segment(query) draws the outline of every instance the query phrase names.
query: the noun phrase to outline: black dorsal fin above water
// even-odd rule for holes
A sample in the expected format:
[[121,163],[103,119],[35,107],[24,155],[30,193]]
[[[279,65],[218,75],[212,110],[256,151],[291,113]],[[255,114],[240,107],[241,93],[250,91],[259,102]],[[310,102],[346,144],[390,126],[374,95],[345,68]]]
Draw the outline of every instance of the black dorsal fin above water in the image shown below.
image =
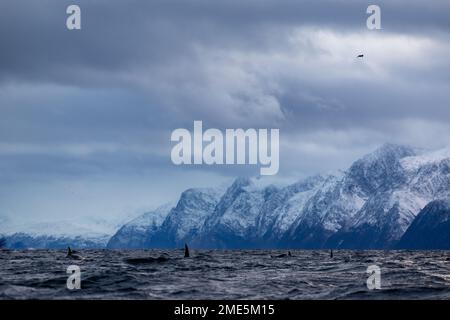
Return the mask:
[[333,251],[331,248],[330,253],[330,258],[333,258]]
[[292,255],[290,251],[289,250],[287,254],[285,253],[280,254],[276,255],[270,255],[271,258],[281,258],[292,257]]
[[75,253],[77,253],[77,251],[71,249],[69,245],[68,247],[67,255],[66,257],[71,259],[82,260],[83,258]]
[[165,256],[160,256],[156,258],[152,257],[138,258],[133,258],[125,259],[125,263],[126,262],[133,265],[137,265],[154,264],[163,263],[169,261],[169,258]]
[[185,245],[184,252],[184,256],[185,258],[190,257],[189,249],[186,243]]

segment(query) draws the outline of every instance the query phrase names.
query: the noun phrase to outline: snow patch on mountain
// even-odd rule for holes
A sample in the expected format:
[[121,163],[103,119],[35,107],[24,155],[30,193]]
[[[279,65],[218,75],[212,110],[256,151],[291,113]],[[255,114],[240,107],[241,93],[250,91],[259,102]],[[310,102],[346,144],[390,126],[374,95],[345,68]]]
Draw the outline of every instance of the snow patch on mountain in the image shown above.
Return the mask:
[[[432,152],[418,151],[410,147],[387,144],[354,162],[347,170],[335,175],[317,175],[288,184],[275,183],[271,179],[242,177],[235,179],[227,188],[195,188],[184,191],[176,203],[169,204],[148,212],[118,227],[117,222],[94,219],[78,219],[71,221],[40,222],[12,225],[10,220],[4,218],[0,220],[0,232],[15,236],[13,240],[18,245],[29,245],[57,247],[73,241],[81,246],[90,247],[103,242],[106,236],[113,234],[108,244],[108,248],[180,248],[186,243],[199,248],[250,248],[273,247],[322,248],[390,248],[395,246],[419,213],[433,200],[450,198],[450,148]],[[82,242],[85,238],[93,241]]]
[[165,220],[170,211],[175,205],[175,203],[170,202],[164,205],[163,205],[152,211],[143,214],[124,225],[112,236],[107,245],[108,248],[118,249],[123,248],[134,248],[132,249],[145,248],[147,245],[147,239],[159,230],[159,228]]
[[450,159],[450,146],[428,153],[403,158],[401,161],[401,164],[404,169],[411,172],[417,172],[420,168],[431,164],[435,164],[440,162],[444,160]]

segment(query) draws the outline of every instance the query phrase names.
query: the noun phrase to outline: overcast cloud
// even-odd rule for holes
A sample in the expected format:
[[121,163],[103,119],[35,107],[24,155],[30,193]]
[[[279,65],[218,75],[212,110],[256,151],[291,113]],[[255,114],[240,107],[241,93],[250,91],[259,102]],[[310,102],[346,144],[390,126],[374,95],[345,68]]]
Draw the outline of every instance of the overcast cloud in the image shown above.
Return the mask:
[[[33,219],[82,216],[114,217],[135,214],[176,198],[187,187],[219,185],[238,175],[256,174],[259,170],[254,167],[174,167],[170,160],[170,132],[179,127],[192,128],[194,120],[202,120],[205,127],[228,128],[280,128],[280,172],[276,178],[285,181],[348,167],[353,160],[387,141],[432,149],[449,146],[450,50],[450,1],[378,1],[382,11],[382,30],[369,31],[366,27],[368,1],[206,1],[48,1],[2,0],[0,4],[0,215],[21,219]],[[82,31],[68,31],[65,26],[66,6],[77,3],[82,9]],[[362,52],[365,59],[355,58]]]

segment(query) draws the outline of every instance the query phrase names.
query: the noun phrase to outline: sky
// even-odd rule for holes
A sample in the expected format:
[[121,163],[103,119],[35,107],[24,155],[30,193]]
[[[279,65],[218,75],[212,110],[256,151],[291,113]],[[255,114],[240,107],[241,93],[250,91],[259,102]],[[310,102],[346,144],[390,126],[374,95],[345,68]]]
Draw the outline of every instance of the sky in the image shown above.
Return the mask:
[[[345,169],[357,158],[388,142],[429,149],[441,148],[450,145],[450,40],[450,2],[439,0],[356,1],[230,0],[98,1],[26,0],[1,0],[0,9],[0,221],[35,221],[90,217],[110,219],[136,215],[176,199],[183,190],[192,187],[209,187],[228,183],[239,175],[258,175],[259,166],[174,166],[170,160],[171,132],[178,128],[193,129],[193,120],[202,120],[204,128],[280,128],[280,171],[273,179],[284,182],[294,181],[310,175]],[[81,30],[67,30],[66,25],[66,7],[75,3],[81,7]],[[375,3],[381,7],[381,31],[366,28],[367,6]]]

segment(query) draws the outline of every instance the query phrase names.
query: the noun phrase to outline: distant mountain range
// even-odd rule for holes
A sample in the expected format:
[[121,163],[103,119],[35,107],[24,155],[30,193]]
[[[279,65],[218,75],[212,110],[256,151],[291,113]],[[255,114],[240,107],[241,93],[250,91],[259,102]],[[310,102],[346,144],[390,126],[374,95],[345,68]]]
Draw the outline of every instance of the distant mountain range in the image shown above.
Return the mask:
[[98,219],[91,217],[85,217],[81,219],[77,219],[46,221],[34,221],[20,222],[10,218],[2,217],[0,224],[0,238],[6,240],[6,247],[18,249],[24,249],[28,248],[39,249],[61,249],[69,246],[79,248],[90,249],[105,248],[112,235],[117,231],[120,226],[124,224],[124,220],[114,221],[110,220]]
[[[450,149],[428,152],[417,151],[409,147],[387,144],[354,162],[348,170],[338,175],[318,175],[303,179],[291,185],[280,187],[264,184],[262,180],[253,178],[237,178],[226,190],[216,189],[189,189],[183,192],[176,204],[169,204],[147,213],[123,225],[105,244],[107,248],[181,248],[185,242],[196,248],[292,248],[315,249],[327,248],[366,249],[450,249]],[[7,243],[11,246],[11,239],[18,234],[7,237]]]
[[284,187],[264,186],[257,179],[239,178],[223,193],[213,189],[190,189],[183,192],[177,204],[172,208],[167,206],[146,214],[144,219],[137,219],[123,226],[109,241],[108,248],[177,248],[189,243],[196,248],[303,248],[308,249],[331,248],[364,249],[415,248],[450,248],[450,223],[446,223],[449,212],[444,209],[445,200],[450,198],[450,148],[430,153],[418,152],[409,147],[387,144],[372,153],[356,161],[347,171],[340,175],[313,176]]

